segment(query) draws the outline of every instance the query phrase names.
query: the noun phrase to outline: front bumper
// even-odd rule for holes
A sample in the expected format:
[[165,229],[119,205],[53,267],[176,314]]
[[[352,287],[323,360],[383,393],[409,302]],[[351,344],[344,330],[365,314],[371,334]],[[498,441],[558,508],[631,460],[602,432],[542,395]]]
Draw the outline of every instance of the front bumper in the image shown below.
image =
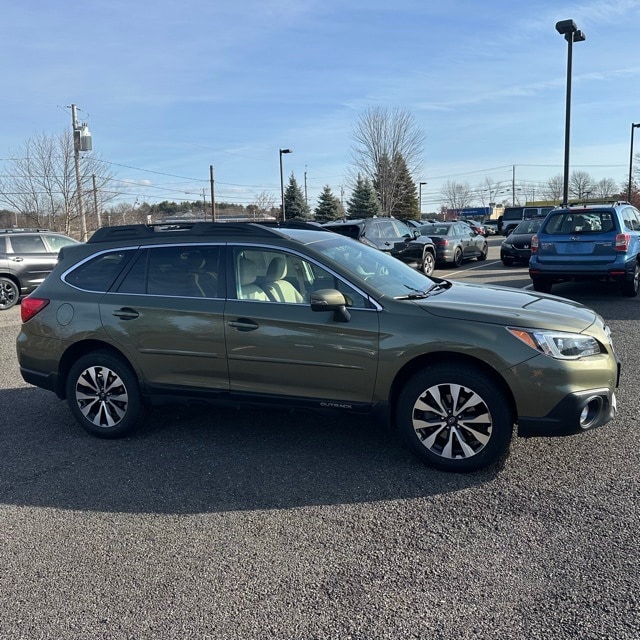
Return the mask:
[[617,405],[615,392],[605,389],[595,389],[567,395],[550,413],[543,417],[532,418],[521,415],[518,422],[518,436],[524,437],[543,436],[561,436],[574,434],[601,426],[612,420],[615,416]]

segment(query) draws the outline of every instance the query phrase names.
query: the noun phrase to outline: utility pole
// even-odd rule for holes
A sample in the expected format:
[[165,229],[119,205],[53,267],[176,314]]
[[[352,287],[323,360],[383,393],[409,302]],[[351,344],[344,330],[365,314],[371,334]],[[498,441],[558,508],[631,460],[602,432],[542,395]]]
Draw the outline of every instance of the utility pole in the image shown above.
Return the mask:
[[515,165],[513,165],[512,168],[512,206],[515,206]]
[[210,165],[210,189],[211,193],[212,211],[212,221],[215,222],[216,220],[216,209],[215,205],[214,184],[214,172],[213,165]]
[[94,208],[98,229],[102,226],[100,213],[98,205],[97,191],[96,182],[96,175],[92,174],[93,193],[94,201]]
[[86,240],[87,236],[87,229],[86,220],[83,202],[82,189],[79,160],[80,144],[80,128],[77,119],[76,104],[71,104],[72,114],[72,120],[74,147],[74,160],[76,177],[78,208],[81,221],[81,225],[82,241]]
[[304,186],[305,200],[305,204],[307,204],[308,206],[307,187],[307,175],[306,166],[305,164],[304,181]]

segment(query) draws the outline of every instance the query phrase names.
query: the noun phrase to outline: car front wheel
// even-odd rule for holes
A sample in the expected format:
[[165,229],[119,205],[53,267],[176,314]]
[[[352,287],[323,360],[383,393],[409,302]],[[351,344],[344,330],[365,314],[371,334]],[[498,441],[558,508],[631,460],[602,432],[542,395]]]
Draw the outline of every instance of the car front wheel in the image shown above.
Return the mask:
[[118,356],[107,351],[95,351],[78,359],[72,367],[67,378],[66,388],[68,404],[75,419],[88,432],[99,437],[114,438],[122,436],[133,430],[137,423],[142,410],[141,396],[137,379],[125,361]]
[[439,365],[427,368],[413,376],[404,387],[399,397],[396,416],[399,430],[412,451],[429,466],[446,471],[467,473],[482,469],[498,461],[508,449],[512,434],[514,420],[501,389],[479,369],[465,365]]
[[19,301],[19,288],[11,278],[1,277],[0,280],[0,310],[5,310],[14,306]]

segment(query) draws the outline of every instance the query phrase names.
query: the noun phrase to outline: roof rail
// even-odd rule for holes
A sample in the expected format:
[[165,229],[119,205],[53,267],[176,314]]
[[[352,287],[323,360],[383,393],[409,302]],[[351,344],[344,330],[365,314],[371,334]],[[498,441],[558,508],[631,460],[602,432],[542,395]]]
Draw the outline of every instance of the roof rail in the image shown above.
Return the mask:
[[91,243],[108,242],[124,240],[139,240],[170,235],[180,236],[227,235],[246,235],[258,237],[267,237],[280,236],[276,228],[272,228],[259,224],[244,222],[234,223],[212,222],[197,222],[193,223],[169,223],[124,225],[99,228],[87,242]]
[[630,205],[630,202],[623,200],[607,200],[603,199],[601,200],[573,201],[564,206],[572,207],[602,206],[604,205],[609,206],[613,206]]
[[0,229],[0,233],[7,233],[28,232],[36,232],[51,231],[46,228],[4,228]]

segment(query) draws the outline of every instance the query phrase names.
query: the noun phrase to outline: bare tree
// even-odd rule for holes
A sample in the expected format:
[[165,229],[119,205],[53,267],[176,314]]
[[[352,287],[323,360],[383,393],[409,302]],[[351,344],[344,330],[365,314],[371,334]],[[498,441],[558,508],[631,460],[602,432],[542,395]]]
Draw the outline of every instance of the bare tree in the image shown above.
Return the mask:
[[502,183],[494,181],[491,177],[486,177],[478,188],[479,199],[483,206],[489,206],[497,201],[498,194],[503,188]]
[[543,191],[543,195],[547,200],[560,202],[562,200],[564,193],[563,186],[564,188],[564,178],[562,174],[557,175],[549,178]]
[[[59,135],[50,137],[45,134],[38,134],[27,140],[17,151],[13,152],[6,165],[6,177],[0,179],[0,202],[20,214],[28,224],[49,228],[79,235],[79,213],[77,187],[75,176],[73,136],[71,131],[66,131]],[[106,164],[95,154],[81,156],[81,180],[85,199],[93,193],[94,175],[96,188],[100,196],[99,201],[106,203],[117,195],[103,190],[114,177]],[[90,204],[86,209],[91,212],[87,217],[89,228],[95,229],[97,225],[94,205]]]
[[616,197],[619,193],[619,188],[616,182],[610,178],[604,178],[593,185],[593,196],[599,199],[611,199]]
[[588,195],[594,191],[594,186],[593,181],[589,173],[584,171],[573,171],[569,178],[569,192],[575,197],[580,200],[588,198]]
[[267,191],[262,191],[254,196],[254,201],[247,206],[247,211],[255,218],[263,218],[272,215],[273,211],[276,207],[276,200],[273,194]]
[[441,191],[442,198],[446,202],[449,209],[454,211],[457,216],[459,213],[460,209],[467,207],[471,201],[471,189],[468,183],[461,183],[454,181],[448,180],[443,187]]
[[424,135],[412,114],[405,110],[397,109],[390,111],[381,107],[370,107],[362,114],[351,135],[352,141],[352,162],[358,174],[375,184],[383,215],[390,215],[397,205],[400,194],[399,184],[403,173],[415,174],[421,165],[424,146]]

